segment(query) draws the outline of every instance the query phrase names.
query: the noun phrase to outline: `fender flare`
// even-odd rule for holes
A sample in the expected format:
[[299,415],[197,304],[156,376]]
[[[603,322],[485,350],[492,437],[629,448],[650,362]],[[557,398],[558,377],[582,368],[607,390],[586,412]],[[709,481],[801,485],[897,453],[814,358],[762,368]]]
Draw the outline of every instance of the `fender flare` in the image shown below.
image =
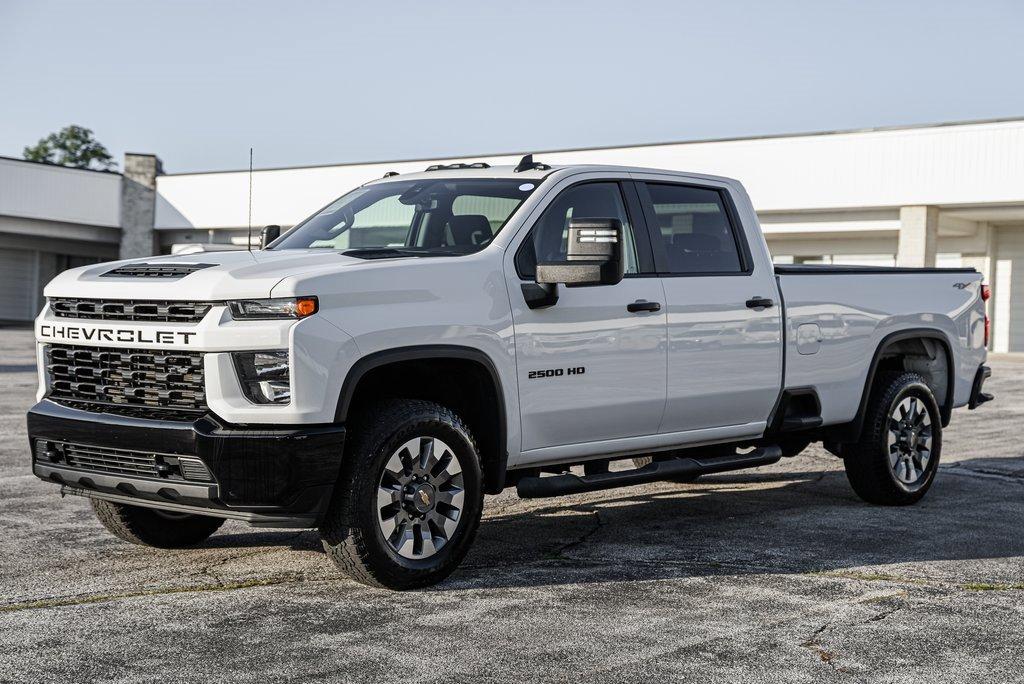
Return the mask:
[[947,380],[946,397],[941,401],[937,400],[943,428],[949,424],[954,400],[954,387],[956,376],[951,344],[943,331],[935,328],[913,328],[896,331],[883,337],[876,348],[869,367],[857,413],[850,425],[851,440],[858,439],[862,431],[868,404],[881,358],[887,348],[896,343],[912,339],[931,339],[937,341],[946,358]]
[[335,423],[344,424],[348,417],[356,388],[363,377],[372,370],[395,363],[416,360],[448,360],[452,359],[473,361],[482,366],[488,373],[493,383],[497,400],[498,426],[496,458],[490,459],[483,464],[488,493],[499,493],[504,487],[508,460],[507,437],[507,413],[501,378],[494,363],[486,353],[476,348],[457,345],[430,344],[401,347],[371,353],[357,360],[349,370],[342,385],[335,414]]

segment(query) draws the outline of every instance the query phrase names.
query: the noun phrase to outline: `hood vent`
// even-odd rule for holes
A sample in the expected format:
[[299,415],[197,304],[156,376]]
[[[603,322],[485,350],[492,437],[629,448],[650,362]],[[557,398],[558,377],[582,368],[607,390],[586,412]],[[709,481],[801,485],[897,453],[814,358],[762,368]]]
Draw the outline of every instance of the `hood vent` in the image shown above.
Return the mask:
[[138,263],[121,266],[110,271],[103,273],[101,277],[113,277],[158,279],[167,278],[181,278],[199,270],[215,266],[215,264],[191,263],[182,264],[172,263]]

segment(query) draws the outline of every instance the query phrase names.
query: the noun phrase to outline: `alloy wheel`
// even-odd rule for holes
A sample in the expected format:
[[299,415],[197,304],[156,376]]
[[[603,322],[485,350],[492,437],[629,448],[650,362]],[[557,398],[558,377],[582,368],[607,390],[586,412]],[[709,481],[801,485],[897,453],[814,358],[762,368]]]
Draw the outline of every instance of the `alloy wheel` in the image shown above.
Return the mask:
[[892,472],[898,482],[908,486],[916,485],[925,477],[932,454],[932,446],[933,438],[931,417],[924,402],[917,397],[909,396],[897,403],[890,415],[887,437],[887,444],[889,461]]
[[417,560],[428,558],[439,552],[452,538],[458,527],[464,504],[465,496],[462,469],[455,452],[443,441],[435,437],[421,436],[407,441],[392,454],[385,466],[378,485],[376,505],[378,523],[384,539],[397,554],[405,558]]

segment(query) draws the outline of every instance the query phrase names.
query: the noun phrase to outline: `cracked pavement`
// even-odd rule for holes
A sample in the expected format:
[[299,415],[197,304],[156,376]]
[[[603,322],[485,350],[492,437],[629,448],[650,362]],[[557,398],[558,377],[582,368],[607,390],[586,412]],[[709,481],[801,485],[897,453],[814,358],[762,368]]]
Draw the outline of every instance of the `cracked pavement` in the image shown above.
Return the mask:
[[1024,647],[1024,451],[1016,431],[1024,421],[1024,357],[994,357],[989,388],[998,399],[977,411],[957,410],[945,435],[942,470],[930,494],[915,508],[868,507],[853,496],[838,461],[817,447],[771,467],[708,477],[690,485],[663,483],[557,499],[521,501],[512,492],[489,498],[477,542],[462,568],[436,589],[410,593],[384,593],[341,579],[322,552],[315,531],[258,531],[230,521],[201,548],[162,552],[124,543],[103,531],[83,498],[59,498],[57,489],[30,476],[23,417],[36,391],[30,330],[0,331],[0,682],[103,681],[448,681],[453,682],[580,681],[905,682],[1024,681],[1018,656]]

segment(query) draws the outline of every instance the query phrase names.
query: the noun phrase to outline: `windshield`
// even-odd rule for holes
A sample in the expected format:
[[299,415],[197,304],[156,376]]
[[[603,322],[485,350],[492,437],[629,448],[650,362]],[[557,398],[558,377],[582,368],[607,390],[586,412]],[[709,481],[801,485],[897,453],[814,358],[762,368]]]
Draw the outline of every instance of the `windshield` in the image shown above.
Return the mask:
[[511,215],[536,187],[536,183],[505,179],[431,179],[387,182],[359,188],[345,195],[287,233],[273,245],[271,249],[295,249],[318,248],[341,250],[362,250],[427,256],[438,255],[460,255],[475,252],[489,244]]

